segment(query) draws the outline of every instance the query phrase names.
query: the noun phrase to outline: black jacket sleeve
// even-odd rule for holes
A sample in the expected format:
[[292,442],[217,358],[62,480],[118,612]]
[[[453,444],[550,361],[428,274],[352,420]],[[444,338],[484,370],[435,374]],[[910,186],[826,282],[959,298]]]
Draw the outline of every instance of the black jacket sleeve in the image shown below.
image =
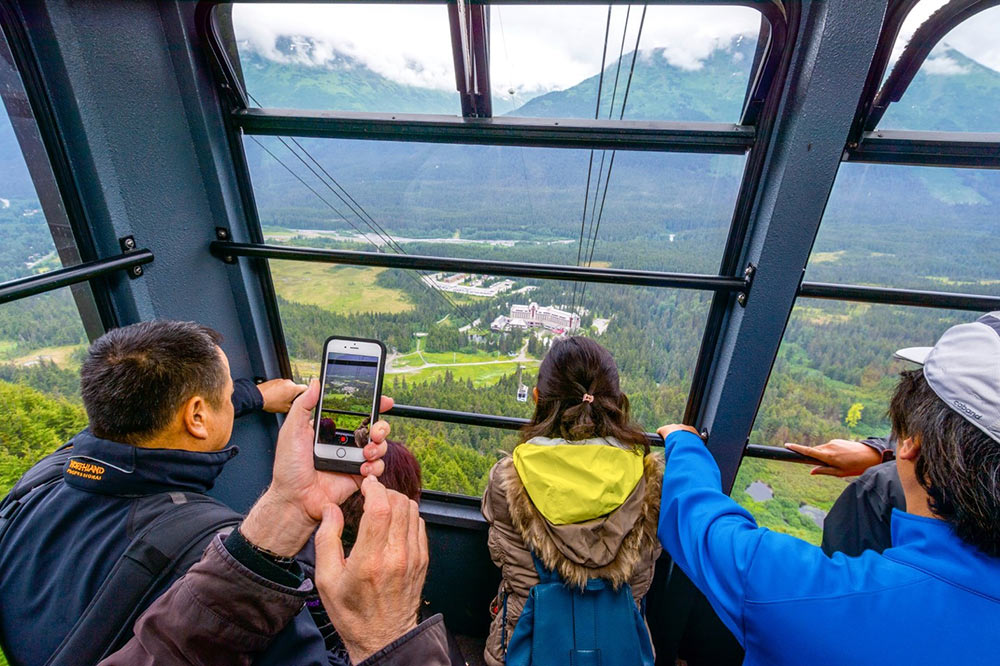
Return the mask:
[[849,556],[857,556],[870,549],[880,553],[892,545],[890,525],[892,509],[896,508],[905,511],[905,498],[894,460],[870,468],[844,490],[831,509],[824,522],[822,548],[828,556],[839,551]]
[[263,408],[264,402],[262,394],[252,380],[244,378],[234,380],[234,390],[232,396],[232,402],[234,407],[235,417],[240,417]]
[[895,459],[896,440],[894,436],[888,437],[869,437],[860,442],[866,445],[878,452],[882,457],[883,462]]

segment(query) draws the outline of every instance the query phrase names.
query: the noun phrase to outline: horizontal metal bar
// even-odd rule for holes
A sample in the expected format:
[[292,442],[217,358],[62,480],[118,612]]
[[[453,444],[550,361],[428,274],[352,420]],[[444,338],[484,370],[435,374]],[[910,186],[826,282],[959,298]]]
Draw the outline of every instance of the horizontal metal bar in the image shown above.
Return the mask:
[[975,311],[980,312],[985,311],[1000,310],[1000,297],[984,295],[862,286],[809,282],[802,282],[798,295],[801,297],[883,304]]
[[973,133],[880,130],[864,133],[858,146],[848,148],[844,156],[845,161],[916,165],[927,166],[979,168],[1000,168],[1000,133]]
[[748,287],[744,278],[623,269],[584,267],[431,256],[338,250],[213,241],[210,247],[212,254],[227,261],[238,256],[300,261],[407,269],[460,272],[582,282],[619,284],[649,287],[661,287],[728,292],[742,292]]
[[441,492],[422,490],[420,500],[420,514],[428,524],[466,529],[487,530],[489,526],[480,510],[480,498]]
[[819,465],[823,464],[820,460],[804,455],[795,452],[785,448],[759,445],[748,444],[745,448],[745,456],[754,458],[797,463],[815,465]]
[[[418,406],[397,405],[385,415],[425,420],[509,430],[518,430],[528,423],[528,419],[438,409]],[[809,464],[820,464],[818,460],[794,452],[784,448],[755,445],[748,445],[745,450],[745,455],[750,457]],[[663,439],[655,433],[646,433],[650,446],[663,447]]]
[[152,262],[155,256],[146,248],[113,257],[77,265],[23,278],[16,279],[0,284],[0,304],[9,302],[83,282],[102,275]]
[[425,407],[401,405],[397,404],[385,415],[425,420],[509,430],[518,430],[528,423],[528,419],[514,417],[490,415]]
[[733,154],[743,154],[753,145],[755,134],[753,127],[721,123],[622,121],[604,120],[494,117],[490,118],[468,118],[440,115],[330,112],[250,108],[233,112],[234,123],[248,134],[488,145],[534,146],[560,148],[633,150]]

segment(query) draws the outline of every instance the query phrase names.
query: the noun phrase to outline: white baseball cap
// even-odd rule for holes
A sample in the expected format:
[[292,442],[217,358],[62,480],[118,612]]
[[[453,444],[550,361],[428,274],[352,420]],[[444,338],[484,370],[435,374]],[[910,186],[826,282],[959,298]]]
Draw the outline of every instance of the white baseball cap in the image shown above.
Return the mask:
[[975,322],[957,325],[947,330],[933,347],[912,347],[898,350],[893,357],[922,365],[927,383],[939,398],[994,440],[1000,442],[1000,311],[994,311],[983,316]]

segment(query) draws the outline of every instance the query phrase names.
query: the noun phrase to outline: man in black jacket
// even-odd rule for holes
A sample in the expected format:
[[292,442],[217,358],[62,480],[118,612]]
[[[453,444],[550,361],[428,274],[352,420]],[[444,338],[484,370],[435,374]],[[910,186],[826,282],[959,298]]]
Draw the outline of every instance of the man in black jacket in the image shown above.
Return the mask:
[[[786,444],[786,448],[819,460],[822,464],[813,468],[811,474],[845,477],[859,475],[839,496],[824,521],[822,547],[827,556],[839,551],[849,556],[860,556],[866,549],[881,553],[892,546],[890,522],[893,509],[906,511],[906,502],[895,461],[896,441],[891,437],[870,437],[860,442],[836,439],[815,447],[809,447],[796,444]],[[896,359],[922,365],[930,351],[931,347],[912,347],[898,350],[894,355]]]
[[[26,497],[0,548],[0,643],[13,666],[44,664],[72,629],[138,531],[174,505],[203,500],[224,465],[238,453],[237,447],[228,445],[234,417],[256,409],[285,412],[304,387],[282,379],[255,387],[252,382],[230,379],[228,360],[219,346],[222,338],[214,330],[189,322],[151,321],[113,330],[94,342],[81,369],[81,391],[90,426],[71,440],[71,456],[59,482],[35,490]],[[323,639],[308,613],[303,611],[257,663],[325,664]],[[145,600],[146,606],[199,558],[212,535],[207,535],[176,568],[176,574]],[[379,447],[385,432],[375,427],[364,473],[380,474]],[[108,618],[109,630],[119,630],[113,618]]]

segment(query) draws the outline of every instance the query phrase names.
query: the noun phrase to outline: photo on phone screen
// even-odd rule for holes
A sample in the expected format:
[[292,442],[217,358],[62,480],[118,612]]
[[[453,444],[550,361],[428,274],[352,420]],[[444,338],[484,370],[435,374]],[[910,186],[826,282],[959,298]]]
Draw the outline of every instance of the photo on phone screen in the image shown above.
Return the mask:
[[322,391],[316,412],[316,435],[314,451],[317,468],[351,472],[344,466],[353,465],[356,469],[364,460],[362,452],[356,445],[355,431],[363,425],[369,425],[376,416],[381,390],[381,381],[385,356],[384,346],[377,341],[340,338],[330,338],[325,345]]
[[[371,418],[378,379],[379,358],[361,354],[329,352],[327,360],[327,367],[320,411],[319,443],[337,444],[336,431],[353,434],[356,429]],[[348,443],[354,445],[353,440]]]

